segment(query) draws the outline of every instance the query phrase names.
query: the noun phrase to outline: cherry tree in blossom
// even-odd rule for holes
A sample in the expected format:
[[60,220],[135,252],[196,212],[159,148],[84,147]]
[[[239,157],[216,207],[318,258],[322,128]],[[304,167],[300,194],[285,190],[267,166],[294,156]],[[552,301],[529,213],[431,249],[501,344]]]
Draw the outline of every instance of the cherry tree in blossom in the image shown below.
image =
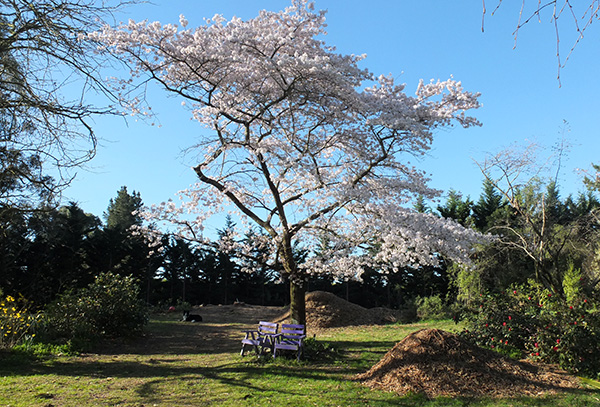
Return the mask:
[[[435,197],[441,193],[427,186],[428,176],[410,162],[426,154],[432,142],[434,130],[457,123],[465,128],[480,124],[465,112],[478,107],[478,95],[465,91],[455,79],[419,84],[415,96],[410,96],[389,76],[376,76],[358,65],[365,56],[341,55],[325,42],[325,11],[318,12],[305,0],[293,0],[291,6],[280,12],[261,11],[256,18],[246,21],[235,18],[228,22],[218,14],[197,28],[188,28],[188,21],[181,15],[179,25],[132,21],[116,29],[109,27],[89,35],[131,64],[131,76],[119,81],[123,102],[134,114],[149,114],[143,94],[135,94],[148,81],[158,82],[165,90],[183,99],[181,103],[205,130],[198,132],[198,143],[190,149],[199,157],[193,168],[200,182],[181,193],[181,204],[170,201],[153,207],[152,216],[179,225],[181,234],[201,241],[204,220],[233,206],[241,220],[258,225],[265,234],[254,239],[271,261],[281,263],[290,282],[291,314],[293,321],[305,323],[304,282],[308,273],[333,273],[340,278],[357,277],[365,265],[386,263],[393,268],[438,262],[439,252],[456,261],[466,261],[472,244],[481,237],[456,223],[409,209],[416,196]],[[294,258],[293,245],[300,241],[305,248],[314,248],[326,240],[318,255],[299,265]],[[238,239],[221,239],[235,246]],[[378,247],[375,256],[366,247]]]

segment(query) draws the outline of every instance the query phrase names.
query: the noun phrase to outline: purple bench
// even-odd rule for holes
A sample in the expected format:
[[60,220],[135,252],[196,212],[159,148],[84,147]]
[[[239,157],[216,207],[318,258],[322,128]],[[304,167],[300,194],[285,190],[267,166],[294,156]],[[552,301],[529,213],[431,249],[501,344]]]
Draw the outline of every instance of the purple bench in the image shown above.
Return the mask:
[[243,356],[247,346],[252,346],[257,354],[262,354],[266,347],[272,351],[273,351],[274,340],[277,335],[278,328],[278,324],[264,321],[260,321],[257,330],[251,330],[245,331],[245,337],[242,341],[242,347],[240,355]]
[[280,333],[274,336],[275,341],[273,347],[273,357],[275,358],[278,352],[283,350],[288,351],[295,351],[297,354],[297,360],[299,361],[303,353],[303,341],[306,337],[304,325],[290,324],[282,324]]

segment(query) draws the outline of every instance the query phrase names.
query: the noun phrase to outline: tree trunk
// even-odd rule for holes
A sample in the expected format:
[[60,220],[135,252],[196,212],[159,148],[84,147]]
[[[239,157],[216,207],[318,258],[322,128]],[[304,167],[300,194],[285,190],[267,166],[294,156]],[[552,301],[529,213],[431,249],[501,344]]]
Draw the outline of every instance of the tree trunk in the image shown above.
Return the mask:
[[306,279],[302,272],[298,268],[293,253],[290,237],[286,234],[282,251],[283,257],[282,259],[284,270],[289,277],[290,285],[290,316],[293,324],[299,324],[306,325],[306,320],[305,298],[306,288]]
[[290,316],[293,324],[300,324],[305,325],[306,323],[305,292],[305,283],[292,280],[290,282]]

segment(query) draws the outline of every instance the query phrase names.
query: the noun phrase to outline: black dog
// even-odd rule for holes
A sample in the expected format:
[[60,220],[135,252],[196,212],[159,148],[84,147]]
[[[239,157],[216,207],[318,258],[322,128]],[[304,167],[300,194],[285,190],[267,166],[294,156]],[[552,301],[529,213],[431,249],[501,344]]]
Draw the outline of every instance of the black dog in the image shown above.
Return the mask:
[[190,312],[188,311],[183,311],[183,316],[182,321],[189,322],[202,322],[202,318],[200,315],[194,314],[190,314]]

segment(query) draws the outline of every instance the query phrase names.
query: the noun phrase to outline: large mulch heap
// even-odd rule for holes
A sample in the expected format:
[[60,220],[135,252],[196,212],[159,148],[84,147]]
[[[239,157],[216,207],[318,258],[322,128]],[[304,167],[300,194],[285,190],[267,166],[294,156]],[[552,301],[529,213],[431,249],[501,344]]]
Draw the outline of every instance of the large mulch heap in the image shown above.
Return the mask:
[[[306,294],[305,298],[306,310],[306,325],[312,329],[328,328],[361,325],[376,325],[393,323],[405,320],[404,316],[401,312],[381,307],[369,309],[363,307],[349,302],[338,297],[332,293],[320,291],[314,291]],[[281,321],[289,318],[289,311],[276,320]]]
[[562,392],[580,388],[577,379],[549,366],[534,365],[524,361],[516,361],[489,350],[483,349],[473,345],[454,334],[436,329],[423,329],[411,334],[397,344],[375,365],[367,372],[356,377],[359,381],[371,388],[395,392],[401,395],[409,393],[421,393],[428,397],[449,396],[475,397],[479,396],[500,397],[533,396]]

